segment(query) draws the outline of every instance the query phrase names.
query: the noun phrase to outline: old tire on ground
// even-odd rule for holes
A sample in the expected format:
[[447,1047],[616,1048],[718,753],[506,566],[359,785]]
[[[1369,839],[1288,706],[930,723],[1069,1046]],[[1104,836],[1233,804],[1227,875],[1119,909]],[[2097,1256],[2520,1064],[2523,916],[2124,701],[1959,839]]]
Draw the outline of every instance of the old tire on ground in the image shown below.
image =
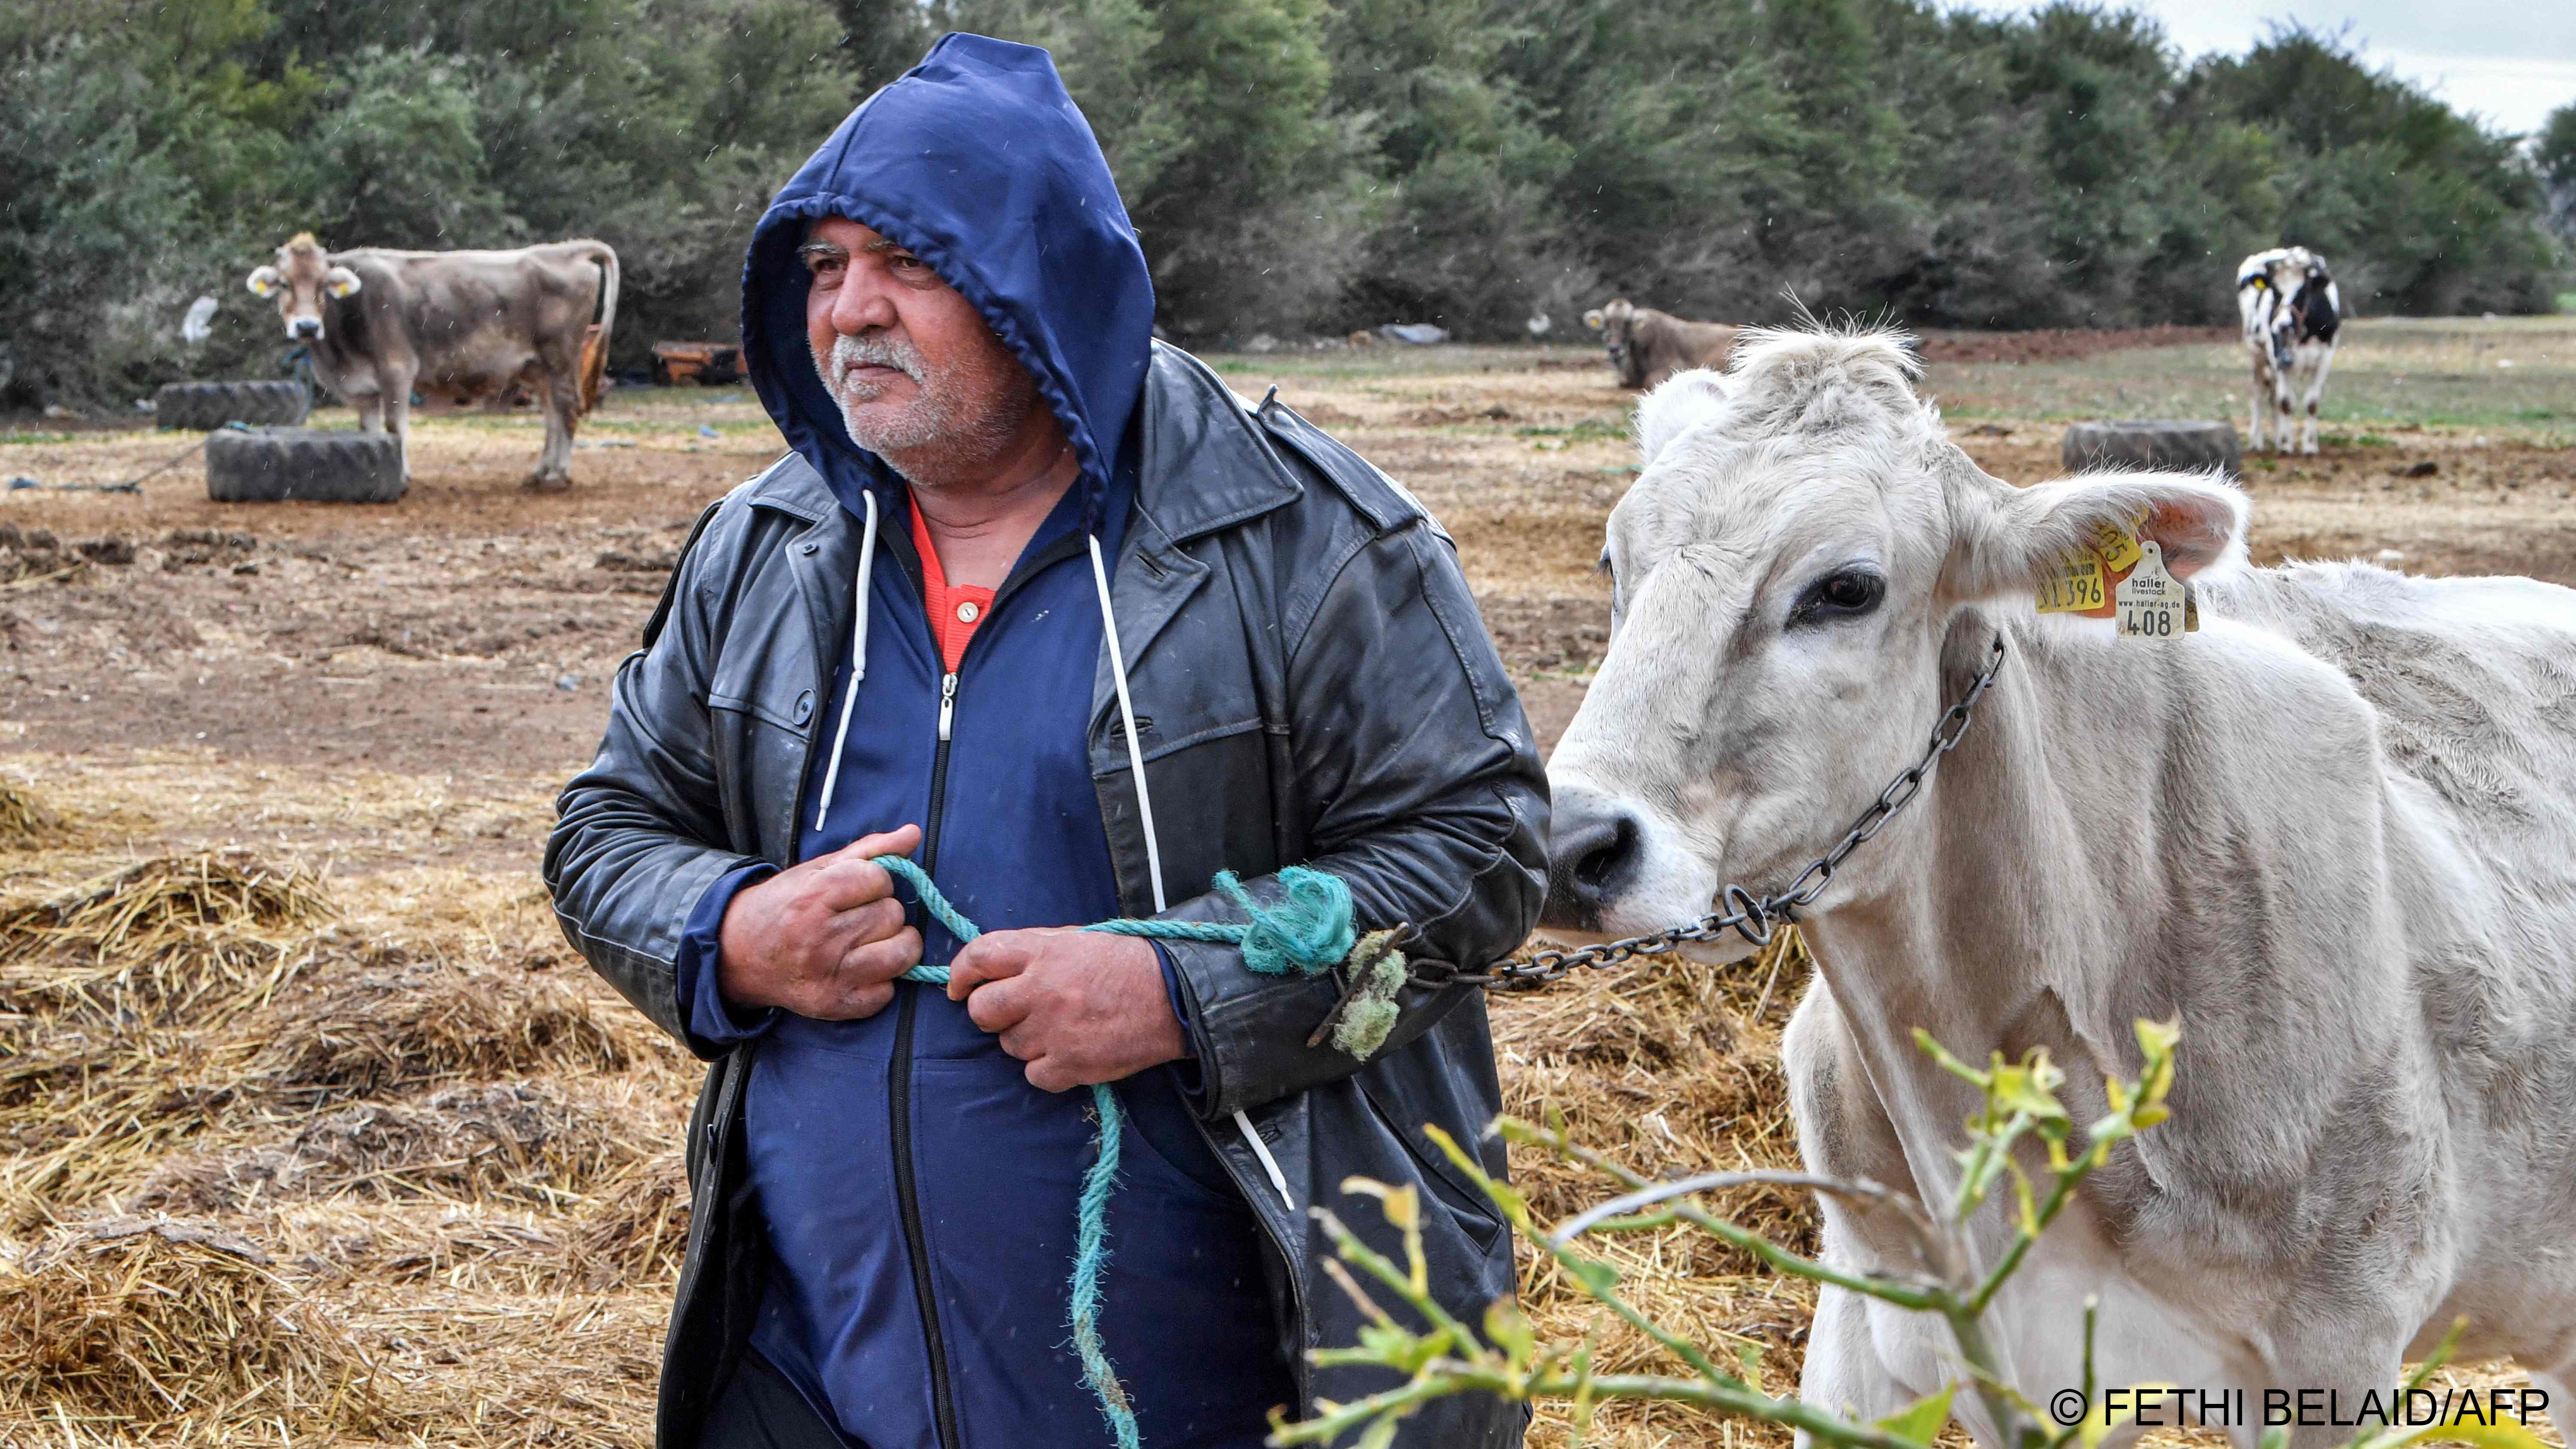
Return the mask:
[[310,411],[311,395],[302,382],[233,381],[167,384],[157,391],[154,418],[161,429],[211,431],[236,421],[255,426],[292,426],[302,423]]
[[400,440],[389,432],[279,428],[250,432],[219,430],[209,436],[206,446],[208,494],[213,501],[265,502],[295,500],[380,503],[396,501],[406,490]]
[[2231,479],[2242,474],[2242,452],[2238,437],[2229,423],[2158,420],[2124,420],[2073,424],[2066,430],[2061,452],[2063,466],[2070,471],[2094,469],[2152,469],[2196,472],[2218,469]]

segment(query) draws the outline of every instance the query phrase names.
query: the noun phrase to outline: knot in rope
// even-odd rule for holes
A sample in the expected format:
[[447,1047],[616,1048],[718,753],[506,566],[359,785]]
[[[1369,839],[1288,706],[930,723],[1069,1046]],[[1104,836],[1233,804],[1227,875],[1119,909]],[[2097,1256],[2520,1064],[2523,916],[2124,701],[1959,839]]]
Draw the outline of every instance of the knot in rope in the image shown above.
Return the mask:
[[1269,908],[1257,904],[1232,871],[1219,872],[1212,885],[1248,916],[1240,946],[1247,968],[1266,975],[1316,975],[1332,969],[1349,957],[1355,945],[1352,898],[1348,886],[1337,876],[1303,867],[1290,867],[1279,873],[1284,897]]

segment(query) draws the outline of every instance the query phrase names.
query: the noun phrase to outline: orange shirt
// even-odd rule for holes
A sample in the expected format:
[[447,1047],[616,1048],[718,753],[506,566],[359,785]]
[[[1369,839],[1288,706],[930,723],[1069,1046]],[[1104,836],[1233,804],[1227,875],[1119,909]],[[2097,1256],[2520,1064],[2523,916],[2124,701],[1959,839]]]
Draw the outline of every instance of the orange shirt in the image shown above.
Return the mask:
[[972,635],[990,611],[995,591],[987,588],[949,584],[917,503],[911,508],[912,536],[921,565],[929,624],[948,673],[956,673]]

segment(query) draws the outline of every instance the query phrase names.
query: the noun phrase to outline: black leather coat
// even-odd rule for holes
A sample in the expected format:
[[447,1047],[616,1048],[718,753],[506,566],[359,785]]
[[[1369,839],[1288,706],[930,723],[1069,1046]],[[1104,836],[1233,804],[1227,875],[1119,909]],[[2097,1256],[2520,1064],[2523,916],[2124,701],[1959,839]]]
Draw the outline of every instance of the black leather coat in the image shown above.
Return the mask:
[[[1173,917],[1236,919],[1207,883],[1230,867],[1266,898],[1281,867],[1309,862],[1349,883],[1363,928],[1411,922],[1416,959],[1479,965],[1510,952],[1534,925],[1544,890],[1547,790],[1528,723],[1486,634],[1447,537],[1408,492],[1275,401],[1250,412],[1196,359],[1158,343],[1143,402],[1142,475],[1112,586],[1150,782]],[[599,757],[563,791],[543,867],[570,942],[633,1004],[684,1042],[673,966],[686,919],[708,885],[753,858],[791,864],[799,800],[833,662],[847,643],[859,529],[804,460],[792,454],[712,507],[693,536],[640,651],[621,668]],[[1255,975],[1230,946],[1170,942],[1199,1034],[1208,1138],[1265,1229],[1275,1311],[1303,1398],[1353,1399],[1393,1384],[1392,1375],[1309,1367],[1303,1349],[1354,1344],[1362,1316],[1321,1270],[1330,1248],[1306,1209],[1329,1204],[1389,1253],[1398,1241],[1369,1203],[1339,1193],[1351,1175],[1421,1188],[1432,1285],[1447,1309],[1471,1322],[1514,1285],[1511,1241],[1499,1217],[1421,1132],[1436,1123],[1503,1173],[1502,1147],[1482,1136],[1500,1101],[1483,1002],[1475,989],[1409,990],[1389,1043],[1364,1064],[1308,1039],[1339,996],[1335,980]],[[766,1254],[737,1131],[747,1052],[713,1061],[687,1142],[694,1217],[666,1350],[658,1429],[664,1449],[687,1447],[750,1329]],[[1090,754],[1125,911],[1152,914],[1144,843],[1105,649],[1097,673]],[[1517,1445],[1526,1413],[1487,1397],[1433,1402],[1405,1423],[1404,1445]],[[1285,1206],[1230,1117],[1246,1112],[1285,1173],[1295,1206]]]

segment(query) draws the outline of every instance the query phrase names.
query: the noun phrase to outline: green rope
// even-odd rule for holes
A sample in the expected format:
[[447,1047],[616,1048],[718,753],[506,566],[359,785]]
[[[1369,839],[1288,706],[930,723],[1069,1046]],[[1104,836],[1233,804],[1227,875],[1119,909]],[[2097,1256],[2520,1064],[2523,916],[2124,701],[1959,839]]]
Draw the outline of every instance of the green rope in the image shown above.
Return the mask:
[[[1083,928],[1090,931],[1134,937],[1239,945],[1247,966],[1262,974],[1320,976],[1351,958],[1358,946],[1348,885],[1325,872],[1294,866],[1279,873],[1285,896],[1277,905],[1264,906],[1253,900],[1232,871],[1218,873],[1213,885],[1248,915],[1240,924],[1159,919],[1116,919]],[[1091,1086],[1099,1129],[1095,1161],[1085,1176],[1077,1222],[1077,1249],[1070,1279],[1070,1327],[1085,1374],[1121,1449],[1140,1449],[1133,1406],[1105,1351],[1099,1331],[1100,1279],[1107,1260],[1106,1213],[1119,1165],[1122,1113],[1109,1084]],[[1403,958],[1385,946],[1388,933],[1371,933],[1367,964],[1354,964],[1355,995],[1340,1012],[1334,1044],[1362,1059],[1382,1045],[1396,1015],[1392,997],[1406,979]],[[957,910],[920,866],[905,856],[881,855],[873,861],[912,887],[926,912],[963,943],[977,939],[982,930]],[[952,977],[949,967],[919,964],[903,973],[900,979],[944,986]]]

